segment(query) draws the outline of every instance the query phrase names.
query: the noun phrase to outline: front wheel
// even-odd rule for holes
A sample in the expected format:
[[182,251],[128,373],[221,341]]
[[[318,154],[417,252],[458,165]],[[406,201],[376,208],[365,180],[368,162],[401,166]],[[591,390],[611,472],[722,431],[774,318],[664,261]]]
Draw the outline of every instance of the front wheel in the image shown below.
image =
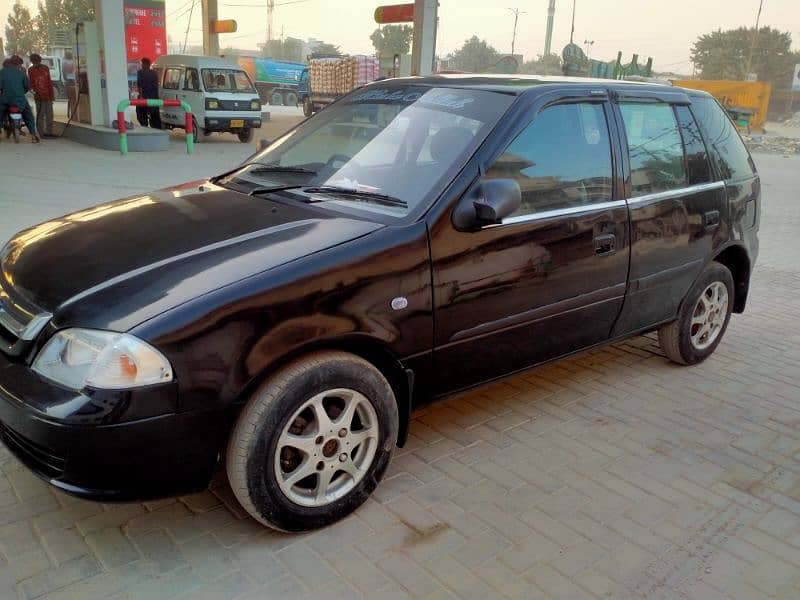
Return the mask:
[[234,493],[241,504],[256,520],[275,529],[294,532],[314,529],[328,525],[348,515],[362,504],[376,487],[390,462],[398,431],[398,411],[392,388],[380,372],[364,359],[343,352],[327,351],[313,354],[289,364],[269,379],[256,391],[242,411],[231,435],[226,456],[228,477]]
[[717,262],[711,262],[700,275],[685,298],[676,320],[660,328],[658,332],[660,346],[670,360],[679,364],[690,365],[700,363],[712,354],[721,341],[731,316],[734,287],[733,278],[728,268]]
[[248,143],[252,142],[254,135],[253,129],[249,128],[248,129],[244,129],[238,132],[237,131],[237,136],[241,143]]
[[303,101],[303,112],[305,117],[311,117],[313,113],[313,106],[310,97],[306,96]]

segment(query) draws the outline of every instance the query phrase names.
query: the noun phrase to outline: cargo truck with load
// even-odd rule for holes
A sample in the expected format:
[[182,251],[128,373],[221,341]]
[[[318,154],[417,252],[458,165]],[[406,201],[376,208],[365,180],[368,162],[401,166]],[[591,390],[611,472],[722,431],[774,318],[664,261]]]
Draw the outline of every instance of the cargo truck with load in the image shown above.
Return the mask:
[[303,80],[308,77],[308,66],[304,63],[299,63],[277,60],[270,58],[246,56],[239,56],[236,60],[241,69],[245,70],[255,85],[263,104],[294,106],[298,104],[298,87]]
[[299,100],[302,105],[305,116],[309,117],[315,112],[358,87],[377,80],[380,76],[380,64],[378,58],[362,55],[355,56],[313,57],[309,60],[308,71],[308,77],[301,81],[299,88]]

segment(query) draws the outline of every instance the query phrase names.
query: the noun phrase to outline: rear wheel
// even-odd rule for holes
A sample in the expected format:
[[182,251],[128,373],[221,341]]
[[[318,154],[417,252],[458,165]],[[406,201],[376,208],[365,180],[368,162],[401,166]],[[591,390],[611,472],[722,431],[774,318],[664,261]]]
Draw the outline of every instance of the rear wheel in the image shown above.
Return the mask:
[[679,364],[690,365],[700,363],[713,353],[723,337],[731,315],[734,289],[733,278],[728,268],[718,262],[712,262],[707,266],[688,293],[680,310],[677,320],[660,328],[658,333],[660,346],[670,360]]
[[283,95],[279,92],[276,91],[271,94],[270,100],[270,104],[273,105],[279,106],[283,104]]
[[237,136],[242,143],[248,143],[252,142],[254,135],[253,129],[249,128],[248,129],[244,129],[238,132],[237,131]]
[[289,106],[296,106],[298,102],[298,98],[296,93],[289,91],[284,94],[284,105]]
[[303,101],[303,112],[306,117],[311,117],[313,113],[313,106],[310,97],[306,96]]
[[15,143],[19,143],[20,141],[21,129],[19,125],[13,119],[12,121],[12,126],[11,124],[13,138]]
[[398,411],[392,389],[380,372],[361,358],[342,352],[329,351],[316,353],[289,364],[264,383],[254,394],[241,413],[230,438],[226,459],[228,477],[235,495],[242,505],[255,519],[268,526],[285,531],[301,531],[319,528],[343,518],[362,504],[376,487],[388,466],[397,437],[398,427]]

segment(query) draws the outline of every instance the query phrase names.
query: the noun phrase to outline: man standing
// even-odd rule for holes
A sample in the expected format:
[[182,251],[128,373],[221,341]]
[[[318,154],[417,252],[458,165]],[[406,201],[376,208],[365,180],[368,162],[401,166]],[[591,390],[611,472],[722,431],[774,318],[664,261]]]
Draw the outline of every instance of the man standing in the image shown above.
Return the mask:
[[[141,58],[141,64],[142,68],[137,72],[137,84],[139,91],[139,97],[143,99],[158,99],[158,77],[156,72],[151,69],[151,61],[147,58]],[[150,126],[157,129],[161,129],[160,109],[157,107],[136,107],[137,119],[142,127]]]
[[49,138],[53,137],[53,111],[54,91],[49,66],[42,64],[42,60],[40,55],[34,53],[29,57],[32,65],[28,70],[28,75],[30,82],[30,86],[34,94],[36,110],[36,121],[37,131],[45,138]]
[[5,124],[7,114],[11,106],[15,106],[19,108],[26,125],[31,134],[33,144],[40,142],[32,112],[25,95],[30,89],[28,76],[22,68],[23,61],[19,56],[15,55],[9,59],[9,64],[0,70],[0,124]]

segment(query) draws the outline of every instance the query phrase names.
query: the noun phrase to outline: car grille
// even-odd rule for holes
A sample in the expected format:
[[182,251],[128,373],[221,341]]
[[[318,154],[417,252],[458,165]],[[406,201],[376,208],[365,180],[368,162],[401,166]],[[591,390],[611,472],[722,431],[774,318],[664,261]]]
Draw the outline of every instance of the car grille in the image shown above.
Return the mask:
[[246,100],[243,99],[239,100],[219,100],[219,110],[232,110],[249,111],[247,110],[260,111],[261,109],[260,105],[257,109],[251,109],[251,100],[249,99]]
[[19,356],[26,350],[50,319],[52,315],[48,313],[31,313],[23,309],[14,303],[4,289],[0,286],[0,351],[11,356]]
[[54,478],[63,474],[66,463],[65,459],[55,454],[50,450],[29,440],[0,422],[0,438],[17,458],[32,469],[50,478]]

